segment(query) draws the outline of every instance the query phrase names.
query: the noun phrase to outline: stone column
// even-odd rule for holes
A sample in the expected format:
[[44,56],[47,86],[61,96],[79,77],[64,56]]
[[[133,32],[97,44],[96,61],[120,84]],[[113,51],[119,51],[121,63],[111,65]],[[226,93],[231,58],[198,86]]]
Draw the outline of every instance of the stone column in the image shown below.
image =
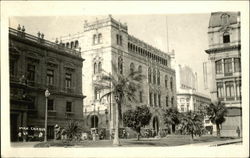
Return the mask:
[[210,57],[211,67],[211,84],[210,82],[211,86],[210,92],[211,94],[211,101],[216,101],[217,99],[217,92],[216,83],[216,79],[215,74],[216,76],[215,71],[215,59],[214,57]]
[[233,83],[234,89],[233,93],[234,91],[234,100],[237,100],[236,91],[237,91],[236,88],[236,81],[234,79]]
[[222,59],[222,74],[224,74],[224,59]]
[[223,83],[223,91],[224,95],[223,100],[226,100],[226,88],[224,80]]
[[234,58],[232,58],[232,74],[234,71]]

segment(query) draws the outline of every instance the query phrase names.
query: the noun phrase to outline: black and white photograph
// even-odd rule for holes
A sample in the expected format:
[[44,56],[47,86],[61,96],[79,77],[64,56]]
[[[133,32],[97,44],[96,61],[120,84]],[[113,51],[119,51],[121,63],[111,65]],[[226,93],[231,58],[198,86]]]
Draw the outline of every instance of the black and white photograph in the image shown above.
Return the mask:
[[158,1],[154,3],[150,1],[140,2],[125,1],[121,3],[115,2],[94,1],[36,2],[32,1],[20,2],[2,2],[1,47],[1,135],[2,157],[249,157],[249,135],[249,14],[248,1],[195,2],[191,1],[184,2]]

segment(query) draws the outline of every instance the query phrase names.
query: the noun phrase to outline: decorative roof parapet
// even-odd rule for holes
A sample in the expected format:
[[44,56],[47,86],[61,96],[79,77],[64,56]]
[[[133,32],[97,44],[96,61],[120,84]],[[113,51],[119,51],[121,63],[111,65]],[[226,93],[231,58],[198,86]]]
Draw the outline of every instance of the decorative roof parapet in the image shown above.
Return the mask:
[[128,35],[128,41],[132,41],[134,43],[138,44],[138,46],[144,47],[144,48],[149,50],[160,56],[168,56],[170,55],[161,50],[149,44],[148,44],[145,42],[137,38],[132,35]]
[[63,47],[61,43],[56,43],[46,40],[43,38],[34,36],[30,34],[25,33],[24,30],[22,33],[20,30],[12,29],[14,28],[9,28],[9,34],[13,36],[14,36],[27,40],[34,42],[40,45],[55,49],[65,52],[71,55],[76,56],[81,58],[81,52],[77,50],[64,47]]

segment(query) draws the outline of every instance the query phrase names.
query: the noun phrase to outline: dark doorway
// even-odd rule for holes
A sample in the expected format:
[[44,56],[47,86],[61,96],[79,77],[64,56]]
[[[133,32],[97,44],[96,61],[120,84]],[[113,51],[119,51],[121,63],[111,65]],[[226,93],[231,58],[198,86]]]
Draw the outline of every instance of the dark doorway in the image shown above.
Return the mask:
[[94,116],[91,116],[91,128],[97,128],[98,126],[98,117],[96,115],[92,115]]
[[159,122],[158,117],[155,116],[153,119],[153,128],[156,132],[156,135],[158,133],[159,129]]
[[54,126],[48,126],[47,129],[47,138],[50,139],[54,139]]
[[18,139],[18,127],[17,126],[18,114],[11,114],[10,123],[10,129],[11,137],[11,141],[17,141]]

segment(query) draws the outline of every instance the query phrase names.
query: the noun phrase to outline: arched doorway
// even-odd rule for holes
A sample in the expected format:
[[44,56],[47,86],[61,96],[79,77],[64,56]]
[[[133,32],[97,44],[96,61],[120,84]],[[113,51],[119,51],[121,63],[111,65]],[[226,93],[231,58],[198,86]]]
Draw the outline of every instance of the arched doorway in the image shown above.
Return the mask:
[[156,134],[159,132],[159,120],[157,116],[156,115],[153,119],[153,129],[155,130]]
[[94,116],[91,116],[91,128],[98,128],[98,117],[96,115],[92,115]]

